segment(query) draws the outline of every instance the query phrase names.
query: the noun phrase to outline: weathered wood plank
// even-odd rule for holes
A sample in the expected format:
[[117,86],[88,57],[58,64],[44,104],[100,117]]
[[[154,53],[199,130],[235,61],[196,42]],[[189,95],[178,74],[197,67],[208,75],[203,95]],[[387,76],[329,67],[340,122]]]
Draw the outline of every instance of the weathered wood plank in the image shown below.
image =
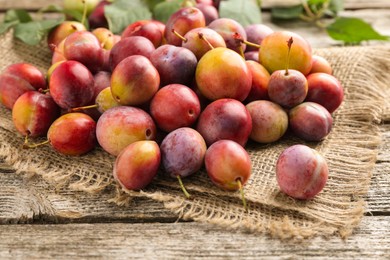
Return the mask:
[[88,194],[84,192],[76,192],[65,189],[56,190],[55,188],[47,183],[38,176],[29,178],[21,176],[11,172],[10,167],[0,162],[0,224],[13,223],[29,223],[36,222],[40,223],[47,222],[52,223],[87,222],[117,222],[121,221],[128,222],[173,222],[177,220],[177,216],[164,208],[162,204],[149,199],[140,197],[133,200],[126,206],[120,206],[108,201],[113,198],[113,193],[106,192],[96,195]]
[[327,259],[331,258],[344,259],[388,259],[390,255],[390,231],[388,218],[382,217],[369,217],[364,219],[357,231],[359,235],[352,236],[345,241],[335,237],[328,239],[319,237],[305,241],[282,241],[259,235],[227,231],[212,225],[196,223],[185,223],[163,224],[159,223],[141,224],[118,223],[104,224],[31,225],[9,225],[1,226],[0,233],[0,259],[26,258],[31,259],[84,259],[88,258],[103,259],[153,259],[158,258],[169,259],[196,258],[219,259],[300,259],[305,258]]

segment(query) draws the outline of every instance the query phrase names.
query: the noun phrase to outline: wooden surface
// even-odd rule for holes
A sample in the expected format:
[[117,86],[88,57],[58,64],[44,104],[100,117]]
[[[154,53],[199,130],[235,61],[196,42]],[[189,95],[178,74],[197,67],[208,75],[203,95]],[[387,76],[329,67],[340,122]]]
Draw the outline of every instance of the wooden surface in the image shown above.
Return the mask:
[[[316,258],[327,259],[331,258],[346,259],[390,259],[390,103],[385,109],[388,116],[381,126],[383,140],[380,150],[370,189],[366,197],[367,205],[367,212],[354,234],[344,241],[337,237],[326,239],[320,237],[307,241],[282,241],[265,236],[228,231],[211,225],[178,221],[177,216],[164,208],[161,204],[144,198],[134,199],[128,207],[119,207],[107,201],[111,198],[108,194],[92,195],[55,189],[37,176],[16,175],[11,167],[0,161],[0,224],[0,255],[0,259],[54,259],[95,258],[99,259],[126,258],[168,258],[173,259],[186,258],[229,259],[233,258],[246,259],[307,259]],[[361,1],[347,0],[343,15],[359,17],[371,23],[380,32],[390,35],[390,0]],[[290,29],[302,34],[315,47],[338,46],[321,30],[301,22],[271,24],[269,13],[265,12],[263,16],[264,22],[275,29]],[[62,3],[58,0],[16,1],[0,0],[0,9],[5,10],[12,7],[27,7],[32,10],[51,3]],[[378,169],[389,169],[388,174],[378,175]],[[263,4],[269,6],[276,2],[263,0]],[[384,44],[379,41],[368,44]]]

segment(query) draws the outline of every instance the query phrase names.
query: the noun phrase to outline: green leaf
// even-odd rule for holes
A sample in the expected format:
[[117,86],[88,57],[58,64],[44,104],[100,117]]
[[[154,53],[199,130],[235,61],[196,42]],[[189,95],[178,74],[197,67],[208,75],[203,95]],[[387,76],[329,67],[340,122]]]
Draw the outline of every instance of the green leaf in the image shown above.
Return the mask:
[[134,0],[130,1],[124,0],[117,0],[110,5],[105,6],[105,15],[108,22],[109,28],[114,34],[118,34],[122,32],[128,25],[138,20],[151,19],[152,15],[147,5],[144,1],[140,0]]
[[2,34],[6,32],[11,28],[13,27],[19,23],[18,21],[12,21],[10,22],[5,22],[1,24],[0,25],[0,34]]
[[47,20],[36,21],[32,21],[25,23],[20,23],[16,25],[14,33],[14,37],[19,39],[25,43],[31,45],[36,45],[40,43],[46,35],[50,29],[51,29],[58,25],[65,20],[63,19],[55,19],[57,20],[49,19],[45,19]]
[[27,11],[19,9],[11,9],[6,12],[6,13],[4,17],[4,22],[0,24],[0,34],[2,34],[6,32],[13,27],[20,23],[23,23],[32,21],[32,19],[30,15]]
[[149,9],[149,10],[153,10],[157,4],[158,4],[162,2],[164,2],[164,0],[145,0],[146,3]]
[[378,40],[388,40],[389,37],[380,34],[371,27],[371,25],[362,20],[357,18],[353,18],[339,17],[331,24],[326,28],[327,32],[331,38],[342,41],[349,44],[355,44],[363,42],[361,41]]
[[275,7],[271,9],[271,14],[272,18],[281,19],[295,19],[300,17],[300,16],[303,12],[303,6],[301,5],[295,5],[297,6],[285,7]]
[[171,15],[175,12],[181,8],[181,6],[182,0],[175,0],[173,1],[168,1],[162,2],[156,5],[153,10],[153,15],[154,19],[161,21],[161,22],[166,23]]
[[219,10],[220,17],[230,18],[235,20],[241,24],[244,27],[248,25],[257,23],[261,23],[261,12],[259,4],[258,6],[258,1],[254,0],[230,0],[228,1],[221,1],[220,5]]
[[18,21],[21,23],[29,22],[33,20],[32,19],[30,15],[26,10],[18,9],[11,9],[7,11],[4,18],[4,22],[9,22]]

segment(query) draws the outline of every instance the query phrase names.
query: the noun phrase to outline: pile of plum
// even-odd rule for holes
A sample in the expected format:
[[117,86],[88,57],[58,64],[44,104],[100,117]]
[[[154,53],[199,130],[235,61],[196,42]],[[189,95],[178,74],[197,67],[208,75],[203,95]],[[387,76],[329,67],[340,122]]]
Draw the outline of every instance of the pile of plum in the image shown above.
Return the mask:
[[[57,152],[69,156],[77,156],[87,153],[98,145],[116,158],[112,175],[125,190],[140,190],[150,184],[160,169],[168,175],[178,179],[185,194],[189,197],[181,178],[197,172],[204,167],[213,183],[225,190],[241,190],[251,175],[252,165],[245,146],[249,140],[263,144],[277,142],[289,129],[304,141],[322,141],[332,129],[332,114],[343,102],[343,89],[340,83],[332,74],[332,68],[323,57],[313,55],[310,44],[298,34],[288,31],[275,31],[262,24],[254,24],[244,27],[233,19],[214,16],[198,7],[184,7],[173,14],[165,24],[155,20],[141,20],[128,25],[121,35],[115,35],[104,26],[87,31],[82,23],[74,21],[65,21],[49,33],[48,42],[53,55],[51,68],[44,74],[29,62],[9,65],[0,75],[0,102],[11,111],[15,128],[25,137],[24,148],[32,148],[47,143]],[[300,199],[310,199],[322,190],[328,178],[328,168],[325,160],[317,151],[299,143],[288,148],[279,156],[276,167],[276,177],[281,190],[290,196]],[[32,137],[48,137],[43,143],[32,142]],[[211,4],[206,8],[217,11]]]

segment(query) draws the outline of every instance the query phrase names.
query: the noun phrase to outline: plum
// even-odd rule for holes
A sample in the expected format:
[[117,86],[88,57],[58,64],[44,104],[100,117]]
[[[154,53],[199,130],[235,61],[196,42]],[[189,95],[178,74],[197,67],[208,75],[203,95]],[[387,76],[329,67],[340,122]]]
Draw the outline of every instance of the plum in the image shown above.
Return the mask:
[[132,105],[134,106],[143,104],[150,100],[157,91],[160,85],[160,77],[158,72],[149,59],[141,55],[133,55],[126,58],[117,65],[111,75],[111,89],[112,95],[117,102],[123,105]]
[[64,55],[64,45],[65,39],[64,39],[54,48],[52,57],[51,62],[52,65],[59,62],[64,61],[68,60],[67,59]]
[[31,84],[36,90],[45,89],[46,89],[47,85],[46,84],[46,80],[44,75],[38,68],[33,65],[29,63],[22,62],[20,63],[15,63],[8,66],[6,68],[3,72],[3,74],[10,74],[16,76],[25,80]]
[[192,81],[194,77],[197,64],[197,59],[195,55],[189,50],[187,48],[174,46],[169,44],[164,44],[156,49],[151,55],[150,59],[153,65],[155,66],[159,73],[161,82],[160,81],[161,86],[175,83],[179,84],[188,85]]
[[108,22],[104,14],[104,12],[105,6],[109,5],[113,2],[105,0],[101,0],[91,12],[88,16],[88,22],[90,26],[90,28],[97,28],[102,27],[107,28],[108,26]]
[[92,99],[95,100],[98,95],[102,90],[108,88],[106,87],[110,87],[111,81],[111,73],[106,71],[100,71],[94,75],[94,94]]
[[243,55],[244,52],[246,48],[246,45],[240,41],[237,41],[236,36],[237,35],[239,35],[243,40],[247,40],[247,36],[244,27],[239,23],[235,20],[230,18],[218,18],[210,23],[207,27],[214,30],[217,32],[224,38],[227,48],[231,49],[236,52]]
[[122,33],[121,36],[123,38],[134,36],[142,36],[150,40],[153,44],[155,48],[157,48],[162,44],[163,40],[163,33],[159,27],[155,20],[139,20],[127,26]]
[[250,136],[251,139],[257,142],[262,143],[269,143],[274,142],[278,140],[284,135],[287,130],[288,126],[288,114],[282,107],[277,104],[267,100],[257,100],[249,103],[246,106],[251,116],[252,120],[252,130]]
[[[255,23],[257,24],[252,24],[248,25],[244,28],[247,36],[247,41],[253,43],[261,45],[262,42],[265,37],[274,32],[269,26],[263,24]],[[259,51],[259,49],[253,46],[249,45],[248,44],[245,50],[246,52],[255,51]]]
[[114,164],[113,173],[114,178],[124,190],[141,190],[151,183],[157,174],[161,160],[161,154],[159,146],[155,141],[147,140],[141,140],[132,143],[125,147],[117,157]]
[[143,110],[139,108],[128,106],[118,106],[109,109],[102,114],[97,122],[97,126],[96,133],[98,142],[103,149],[112,155],[116,156],[128,145],[136,141],[145,140],[154,140],[156,136],[156,127],[154,122],[150,115]]
[[312,67],[310,73],[310,74],[319,72],[326,73],[332,75],[333,71],[333,70],[330,64],[324,57],[317,55],[313,55],[312,58]]
[[326,108],[319,104],[312,102],[305,102],[293,108],[289,112],[289,121],[290,127],[294,134],[303,139],[307,141],[320,141],[326,137],[330,132],[332,128],[333,120],[331,115]]
[[59,25],[54,28],[48,33],[47,42],[50,49],[50,50],[54,52],[55,48],[68,36],[73,33],[77,31],[85,31],[87,30],[85,26],[80,22],[74,21],[64,21]]
[[248,152],[239,144],[230,140],[219,140],[211,145],[207,150],[205,156],[205,167],[210,180],[218,187],[224,190],[231,191],[241,190],[241,192],[244,209],[247,210],[246,200],[244,196],[243,187],[251,176],[252,164]]
[[241,101],[245,100],[251,90],[252,80],[252,74],[242,56],[230,49],[222,47],[217,47],[205,53],[198,63],[195,75],[196,83],[202,95],[211,100],[216,100],[222,98],[232,98]]
[[36,91],[27,91],[17,99],[13,107],[12,112],[12,118],[14,125],[18,132],[25,136],[34,137],[45,136],[49,128],[56,118],[57,119],[60,115],[60,109],[49,94],[44,94],[40,92]]
[[192,7],[183,7],[178,10],[171,15],[165,25],[164,38],[166,39],[166,43],[177,46],[181,46],[182,40],[175,35],[172,31],[173,30],[177,31],[180,35],[184,35],[190,30],[194,28],[203,27],[206,25],[205,18],[202,12],[198,8]]
[[96,73],[103,67],[104,61],[103,49],[96,36],[92,32],[86,31],[77,31],[67,36],[64,42],[64,57],[68,60],[72,60],[77,61],[81,63],[87,67],[92,73]]
[[50,93],[54,100],[60,107],[64,109],[69,109],[84,106],[90,104],[94,95],[94,80],[93,76],[89,70],[84,65],[76,61],[71,60],[60,63],[51,75],[49,85]]
[[327,73],[319,72],[317,73],[310,74],[307,76],[308,88],[308,93],[306,99],[306,101],[314,102],[319,104],[323,106],[332,114],[341,104],[344,98],[344,91],[342,86],[339,80],[335,77]]
[[248,51],[244,53],[244,56],[245,60],[250,60],[258,62],[258,58],[259,52],[257,51]]
[[194,53],[198,60],[207,52],[213,48],[220,47],[226,47],[226,43],[220,34],[213,30],[205,27],[200,28],[196,28],[189,31],[184,35],[184,40],[181,46],[190,50]]
[[111,89],[110,87],[106,87],[106,88],[100,91],[95,100],[95,103],[97,107],[97,110],[102,114],[109,109],[113,107],[119,106],[122,104],[120,104],[114,99],[112,95]]
[[144,37],[140,36],[134,36],[130,37],[122,38],[119,42],[118,41],[110,51],[109,60],[109,65],[112,72],[118,64],[124,59],[130,56],[135,55],[141,55],[147,57],[145,58],[150,58],[151,53],[155,50],[153,43],[148,39]]
[[248,103],[255,100],[267,100],[269,99],[268,92],[268,85],[270,77],[270,75],[268,71],[260,64],[256,61],[248,60],[246,60],[246,63],[252,75],[252,84],[251,89],[246,99],[245,100],[246,103]]
[[205,3],[198,3],[194,6],[197,8],[202,12],[205,18],[205,22],[206,26],[210,24],[213,21],[219,18],[219,13],[217,9],[211,4]]
[[298,144],[286,148],[279,156],[276,165],[276,176],[277,182],[282,192],[294,198],[306,200],[314,198],[319,192],[321,192],[327,182],[329,171],[327,163],[324,157],[314,149],[302,144]]
[[54,150],[62,154],[76,156],[84,154],[90,151],[96,147],[96,122],[89,116],[83,113],[69,113],[61,116],[54,121],[50,127],[47,134],[47,138]]
[[111,89],[110,87],[106,87],[100,91],[94,100],[94,103],[85,106],[73,108],[68,112],[82,112],[87,114],[91,116],[93,119],[98,120],[101,115],[102,114],[107,110],[114,107],[122,105],[116,101],[112,95]]
[[121,39],[119,37],[119,40],[109,29],[102,27],[100,27],[95,29],[91,32],[95,35],[99,42],[102,48],[106,50],[111,50],[116,43]]
[[165,172],[171,177],[178,178],[184,193],[188,197],[190,196],[182,184],[181,179],[197,172],[204,165],[204,159],[207,148],[206,144],[202,136],[194,129],[187,127],[181,127],[169,133],[163,140],[160,146],[162,157],[162,165]]
[[193,125],[197,119],[201,111],[200,102],[195,92],[185,85],[177,84],[170,84],[160,89],[154,96],[150,104],[150,113],[159,128],[167,132],[170,132],[181,127],[188,127]]
[[12,109],[17,99],[23,94],[28,91],[32,91],[37,90],[27,81],[17,76],[10,74],[5,73],[0,75],[0,103],[4,105],[7,109]]
[[293,37],[294,44],[291,48],[290,60],[287,66],[291,69],[294,69],[299,71],[305,75],[309,74],[312,66],[312,50],[311,46],[304,38],[297,34],[293,32],[287,31],[277,31],[270,34],[263,39],[259,53],[259,62],[271,73],[277,70],[281,70],[286,68],[286,58],[290,49],[286,48],[286,42]]
[[269,79],[268,86],[268,95],[270,100],[286,108],[291,108],[303,102],[307,96],[308,90],[308,83],[306,78],[301,72],[297,70],[289,69],[288,72],[285,70],[280,70],[274,71],[271,75]]
[[197,124],[196,129],[204,138],[208,146],[217,141],[223,139],[233,140],[244,147],[247,142],[252,129],[252,120],[249,112],[245,106],[240,101],[233,99],[219,99],[209,104],[200,114]]
[[251,162],[248,152],[239,144],[230,140],[219,140],[210,146],[207,150],[205,156],[205,165],[208,175],[214,184],[225,190],[230,190],[234,191],[239,189],[238,180],[243,186],[247,182],[251,174]]

